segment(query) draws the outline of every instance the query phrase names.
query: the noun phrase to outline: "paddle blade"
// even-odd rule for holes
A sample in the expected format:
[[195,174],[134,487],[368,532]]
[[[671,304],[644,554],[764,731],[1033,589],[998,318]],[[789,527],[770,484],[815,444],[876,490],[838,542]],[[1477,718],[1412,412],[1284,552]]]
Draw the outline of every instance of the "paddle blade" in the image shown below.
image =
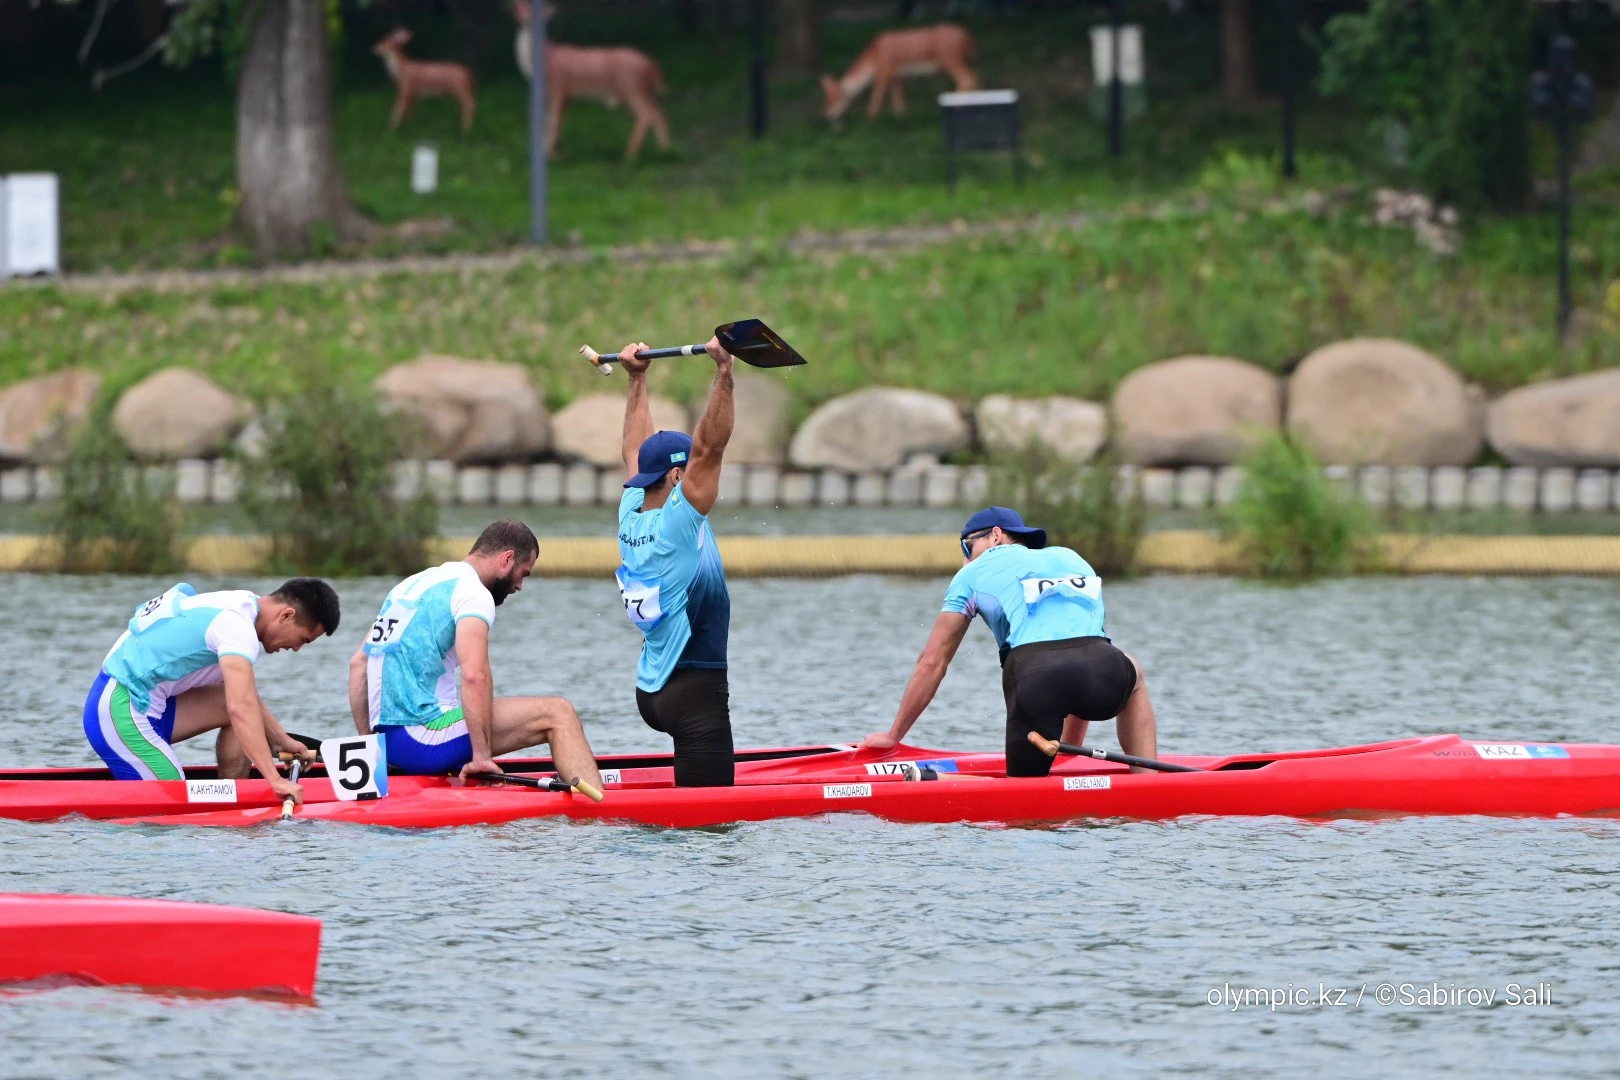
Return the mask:
[[759,319],[747,319],[721,325],[715,329],[715,335],[728,352],[737,359],[751,366],[763,368],[777,368],[806,365],[807,361]]

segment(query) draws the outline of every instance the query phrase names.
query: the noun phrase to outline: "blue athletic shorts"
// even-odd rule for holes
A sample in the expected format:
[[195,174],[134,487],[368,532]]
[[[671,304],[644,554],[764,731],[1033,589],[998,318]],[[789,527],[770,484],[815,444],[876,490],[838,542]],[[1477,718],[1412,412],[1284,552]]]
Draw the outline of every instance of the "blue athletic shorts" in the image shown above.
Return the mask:
[[472,748],[462,709],[456,708],[442,715],[438,720],[422,725],[400,726],[384,726],[387,763],[394,770],[412,775],[439,775],[456,773],[472,759]]
[[171,745],[177,697],[169,696],[159,714],[142,714],[131,701],[127,690],[103,670],[96,678],[86,698],[83,714],[84,731],[92,747],[109,767],[116,780],[178,780],[184,778],[183,769]]

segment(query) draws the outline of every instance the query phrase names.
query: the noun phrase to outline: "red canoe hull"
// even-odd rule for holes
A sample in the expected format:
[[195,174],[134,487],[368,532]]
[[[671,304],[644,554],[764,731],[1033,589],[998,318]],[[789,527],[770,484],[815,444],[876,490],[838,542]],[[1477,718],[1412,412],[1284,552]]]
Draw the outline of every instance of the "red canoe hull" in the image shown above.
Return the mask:
[[314,994],[321,928],[320,920],[296,915],[225,906],[130,898],[39,894],[0,894],[0,982],[54,979],[151,989],[230,993],[257,992],[309,999]]

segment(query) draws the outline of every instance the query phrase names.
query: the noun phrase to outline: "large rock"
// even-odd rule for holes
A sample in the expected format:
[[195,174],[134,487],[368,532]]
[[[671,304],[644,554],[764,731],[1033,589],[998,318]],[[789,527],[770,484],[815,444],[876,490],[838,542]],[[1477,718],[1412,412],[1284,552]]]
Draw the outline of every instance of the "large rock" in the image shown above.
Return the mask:
[[158,371],[126,390],[115,406],[113,417],[115,428],[129,449],[140,458],[162,461],[215,456],[226,447],[251,414],[248,404],[194,370],[172,367]]
[[793,437],[788,456],[794,466],[807,469],[831,468],[852,473],[894,469],[916,453],[943,455],[967,447],[972,436],[968,425],[954,403],[939,395],[913,390],[886,388],[871,388],[830,400],[814,411]]
[[1353,339],[1322,347],[1305,358],[1288,384],[1287,425],[1305,441],[1324,462],[1339,464],[1377,463],[1399,465],[1469,465],[1481,450],[1483,402],[1446,363],[1409,343],[1385,339]]
[[389,369],[376,380],[375,389],[392,406],[416,417],[422,425],[424,444],[414,456],[425,458],[449,458],[459,462],[498,462],[527,460],[549,449],[551,438],[549,415],[525,368],[518,364],[440,356],[425,356]]
[[0,390],[0,459],[11,464],[59,460],[65,452],[73,431],[87,420],[101,385],[100,375],[80,369],[67,369],[50,375],[18,382]]
[[1086,462],[1101,448],[1107,437],[1107,413],[1101,405],[1079,399],[1057,396],[1038,399],[1022,399],[1004,395],[991,395],[980,402],[975,411],[975,421],[981,445],[993,454],[1007,456],[1023,453],[1034,443],[1064,460],[1078,464]]
[[[581,396],[554,415],[552,424],[554,452],[561,457],[584,461],[603,468],[623,465],[622,446],[625,396],[616,394],[598,393]],[[689,431],[687,412],[683,406],[665,397],[650,395],[649,403],[655,430]]]
[[1147,365],[1131,373],[1117,388],[1112,403],[1119,451],[1124,461],[1144,465],[1226,465],[1235,462],[1267,434],[1280,428],[1282,417],[1282,386],[1275,376],[1252,363],[1227,357],[1185,356]]
[[1511,464],[1525,466],[1620,467],[1620,370],[1614,370],[1550,382],[1514,390],[1491,405],[1486,416],[1489,444]]
[[[781,378],[748,371],[737,371],[734,376],[735,419],[733,432],[725,453],[725,461],[729,464],[781,465],[785,460],[789,431],[790,395]],[[703,414],[709,397],[707,391],[694,405],[691,414],[694,427]]]

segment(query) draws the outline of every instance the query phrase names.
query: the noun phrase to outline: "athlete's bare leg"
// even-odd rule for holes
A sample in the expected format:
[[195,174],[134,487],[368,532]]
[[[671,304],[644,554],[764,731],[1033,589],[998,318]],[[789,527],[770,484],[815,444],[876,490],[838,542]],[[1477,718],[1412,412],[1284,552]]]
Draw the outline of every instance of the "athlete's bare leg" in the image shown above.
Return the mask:
[[225,700],[223,683],[193,688],[177,697],[172,743],[176,744],[217,728],[220,732],[215,745],[220,778],[239,779],[248,777],[252,767],[231,726]]
[[1081,719],[1072,713],[1065,717],[1061,735],[1061,741],[1073,745],[1083,745],[1088,730],[1089,722]]
[[492,753],[498,756],[541,744],[548,744],[559,775],[566,780],[583,779],[600,789],[600,774],[576,711],[568,700],[560,697],[502,697],[494,699]]
[[[1142,668],[1133,656],[1126,654],[1136,669],[1137,675],[1136,686],[1116,721],[1117,736],[1122,750],[1127,754],[1140,757],[1157,758],[1156,733],[1156,720]],[[1151,770],[1133,768],[1132,772],[1146,772]]]

